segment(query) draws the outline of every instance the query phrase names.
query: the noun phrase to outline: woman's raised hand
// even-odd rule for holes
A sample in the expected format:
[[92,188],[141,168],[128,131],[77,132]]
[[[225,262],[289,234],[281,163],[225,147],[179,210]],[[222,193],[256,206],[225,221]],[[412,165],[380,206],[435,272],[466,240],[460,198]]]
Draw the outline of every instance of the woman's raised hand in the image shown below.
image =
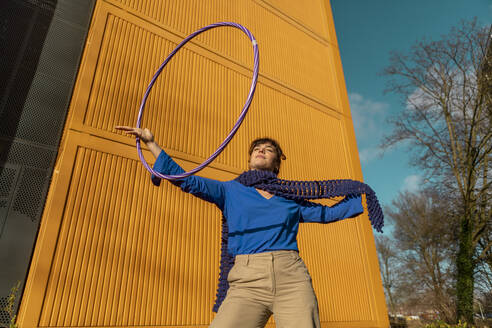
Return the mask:
[[134,137],[139,137],[147,146],[153,155],[157,158],[162,150],[158,144],[154,141],[154,136],[150,130],[146,128],[144,129],[126,126],[115,126],[115,129],[120,130],[125,132],[126,134],[136,136]]
[[144,129],[126,126],[115,126],[115,129],[120,130],[125,132],[126,134],[135,136],[140,138],[143,142],[147,144],[153,142],[154,142],[154,136],[150,130],[146,128]]

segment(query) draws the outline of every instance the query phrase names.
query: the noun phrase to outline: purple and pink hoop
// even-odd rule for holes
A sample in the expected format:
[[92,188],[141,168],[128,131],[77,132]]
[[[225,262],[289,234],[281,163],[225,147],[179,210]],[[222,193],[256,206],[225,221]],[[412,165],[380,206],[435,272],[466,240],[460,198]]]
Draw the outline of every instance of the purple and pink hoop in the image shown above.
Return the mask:
[[168,56],[160,66],[154,75],[146,90],[139,109],[139,112],[136,126],[140,128],[143,111],[148,97],[153,86],[163,69],[174,55],[178,52],[178,50],[194,37],[210,29],[223,26],[228,26],[237,28],[243,31],[248,37],[252,43],[254,54],[254,65],[252,82],[247,99],[238,119],[228,135],[222,143],[214,153],[200,165],[189,171],[178,175],[165,175],[153,170],[145,160],[141,149],[140,138],[136,138],[137,151],[141,161],[147,170],[159,178],[169,180],[175,180],[189,176],[198,172],[214,160],[224,149],[231,140],[244,120],[244,118],[250,107],[256,87],[258,75],[259,61],[259,57],[257,41],[249,30],[243,26],[239,24],[231,22],[221,22],[209,25],[198,30],[186,37]]

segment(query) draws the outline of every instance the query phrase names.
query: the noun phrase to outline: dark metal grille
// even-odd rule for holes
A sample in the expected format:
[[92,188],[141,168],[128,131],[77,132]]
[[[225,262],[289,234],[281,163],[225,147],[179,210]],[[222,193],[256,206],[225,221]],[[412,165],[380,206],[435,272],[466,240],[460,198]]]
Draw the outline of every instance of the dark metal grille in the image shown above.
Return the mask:
[[11,191],[16,173],[15,169],[9,168],[0,168],[1,171],[0,176],[0,198],[8,197]]
[[13,210],[29,217],[31,221],[36,221],[40,217],[42,208],[41,204],[44,188],[46,190],[49,176],[47,171],[37,169],[25,168],[19,182],[19,188],[18,188],[14,199]]
[[54,159],[56,155],[56,150],[51,147],[41,147],[32,143],[18,142],[11,142],[8,152],[2,152],[0,155],[0,163],[5,163],[16,164],[26,166],[36,167],[42,169],[48,169],[52,167]]
[[9,327],[8,326],[10,322],[10,318],[7,312],[6,310],[5,312],[5,307],[7,306],[8,302],[8,298],[6,297],[0,297],[0,325],[5,327]]
[[[0,308],[4,308],[11,288],[18,280],[22,281],[18,295],[22,295],[23,283],[26,278],[30,260],[55,161],[67,111],[94,5],[95,0],[0,0],[0,219]],[[10,319],[5,311],[0,309],[0,325],[8,325]],[[14,305],[15,313],[20,301],[18,297]]]

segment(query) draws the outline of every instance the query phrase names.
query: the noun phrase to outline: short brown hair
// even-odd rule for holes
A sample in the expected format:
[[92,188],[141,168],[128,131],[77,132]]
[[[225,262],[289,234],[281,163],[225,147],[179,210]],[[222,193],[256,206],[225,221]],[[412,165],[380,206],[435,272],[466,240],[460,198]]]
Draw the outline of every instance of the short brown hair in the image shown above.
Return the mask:
[[273,172],[278,175],[281,163],[281,160],[286,160],[286,157],[281,148],[278,142],[271,138],[265,137],[263,138],[259,138],[252,141],[249,148],[249,157],[251,157],[251,155],[255,147],[259,145],[268,143],[272,145],[274,149],[276,156],[273,163],[275,167],[273,168]]

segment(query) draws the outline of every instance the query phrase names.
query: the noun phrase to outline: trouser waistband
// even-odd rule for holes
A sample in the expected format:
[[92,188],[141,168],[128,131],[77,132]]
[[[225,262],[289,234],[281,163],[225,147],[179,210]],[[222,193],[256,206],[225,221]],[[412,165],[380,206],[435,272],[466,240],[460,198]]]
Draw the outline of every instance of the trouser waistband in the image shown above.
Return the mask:
[[247,263],[251,261],[262,260],[272,260],[276,258],[289,257],[299,257],[299,255],[298,251],[294,250],[279,250],[275,251],[265,252],[260,253],[250,254],[240,254],[235,256],[235,262],[238,263]]

